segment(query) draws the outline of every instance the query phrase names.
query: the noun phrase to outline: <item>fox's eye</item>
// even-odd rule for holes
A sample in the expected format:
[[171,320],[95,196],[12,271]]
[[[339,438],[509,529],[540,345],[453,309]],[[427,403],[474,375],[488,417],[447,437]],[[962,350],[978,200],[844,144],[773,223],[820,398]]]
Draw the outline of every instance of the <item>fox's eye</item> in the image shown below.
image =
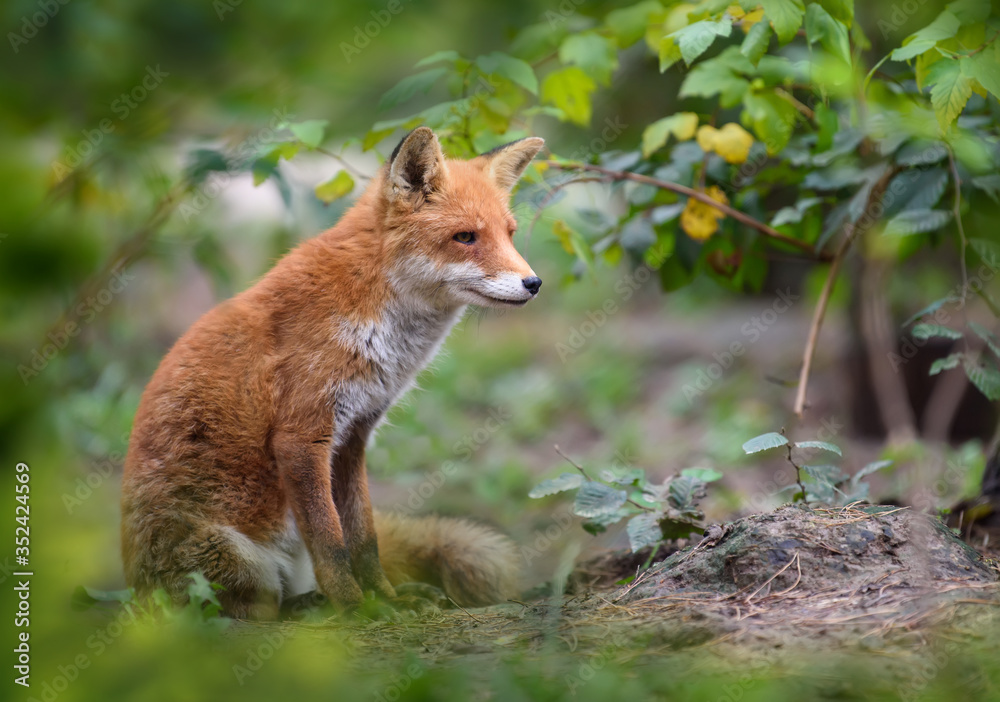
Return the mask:
[[474,233],[466,231],[457,233],[453,238],[454,240],[464,244],[470,244],[474,243],[476,238]]

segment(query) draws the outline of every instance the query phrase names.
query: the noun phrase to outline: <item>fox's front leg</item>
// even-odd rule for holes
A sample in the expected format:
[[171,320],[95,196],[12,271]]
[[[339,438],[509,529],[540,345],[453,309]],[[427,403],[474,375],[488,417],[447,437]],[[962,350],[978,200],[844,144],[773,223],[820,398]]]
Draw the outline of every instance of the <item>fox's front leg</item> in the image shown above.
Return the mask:
[[342,520],[346,545],[350,553],[354,574],[363,590],[372,590],[386,598],[395,598],[395,592],[388,580],[380,562],[372,508],[369,494],[364,452],[369,429],[354,429],[344,444],[332,458],[333,498]]
[[312,437],[293,432],[277,432],[272,441],[272,447],[281,477],[289,498],[298,529],[311,557],[319,591],[334,604],[347,607],[360,604],[363,600],[363,593],[352,573],[351,553],[346,543],[341,519],[331,495],[330,448],[328,442],[314,442]]

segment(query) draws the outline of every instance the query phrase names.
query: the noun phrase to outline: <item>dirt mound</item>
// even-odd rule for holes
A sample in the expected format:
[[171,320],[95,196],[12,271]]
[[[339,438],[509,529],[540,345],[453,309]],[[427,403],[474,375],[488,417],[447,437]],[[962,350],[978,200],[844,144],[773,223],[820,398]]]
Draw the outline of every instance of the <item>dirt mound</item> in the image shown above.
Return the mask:
[[997,582],[998,571],[937,520],[904,508],[870,506],[833,510],[786,506],[772,513],[751,516],[721,527],[711,527],[703,541],[654,565],[615,601],[626,603],[667,595],[693,592],[764,597],[795,589],[817,593],[849,589],[860,592],[878,583],[880,587],[888,583],[917,588],[950,583],[971,585]]

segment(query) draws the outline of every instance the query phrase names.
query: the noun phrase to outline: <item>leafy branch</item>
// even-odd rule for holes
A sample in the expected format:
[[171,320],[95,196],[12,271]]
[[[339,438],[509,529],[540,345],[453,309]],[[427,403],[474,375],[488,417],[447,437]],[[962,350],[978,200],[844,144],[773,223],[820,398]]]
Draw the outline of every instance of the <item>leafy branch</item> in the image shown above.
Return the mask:
[[578,162],[566,162],[549,160],[542,162],[548,166],[561,170],[595,172],[601,174],[611,181],[627,180],[642,183],[673,192],[695,199],[756,230],[770,238],[806,252],[822,260],[826,260],[823,254],[816,256],[813,246],[806,242],[787,236],[746,214],[714,199],[705,193],[683,185],[628,171],[614,170],[597,165]]

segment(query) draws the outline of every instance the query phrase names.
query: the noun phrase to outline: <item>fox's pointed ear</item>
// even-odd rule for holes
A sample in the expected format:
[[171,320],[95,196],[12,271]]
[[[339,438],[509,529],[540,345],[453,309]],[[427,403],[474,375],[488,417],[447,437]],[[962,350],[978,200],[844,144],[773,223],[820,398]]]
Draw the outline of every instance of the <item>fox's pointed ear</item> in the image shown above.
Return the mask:
[[492,179],[502,188],[509,191],[513,188],[531,161],[544,146],[544,139],[537,137],[529,137],[497,147],[479,157],[485,160],[487,172]]
[[390,200],[405,199],[419,204],[426,195],[442,188],[447,175],[445,160],[438,139],[429,127],[419,127],[410,132],[397,146],[390,157],[387,195]]

